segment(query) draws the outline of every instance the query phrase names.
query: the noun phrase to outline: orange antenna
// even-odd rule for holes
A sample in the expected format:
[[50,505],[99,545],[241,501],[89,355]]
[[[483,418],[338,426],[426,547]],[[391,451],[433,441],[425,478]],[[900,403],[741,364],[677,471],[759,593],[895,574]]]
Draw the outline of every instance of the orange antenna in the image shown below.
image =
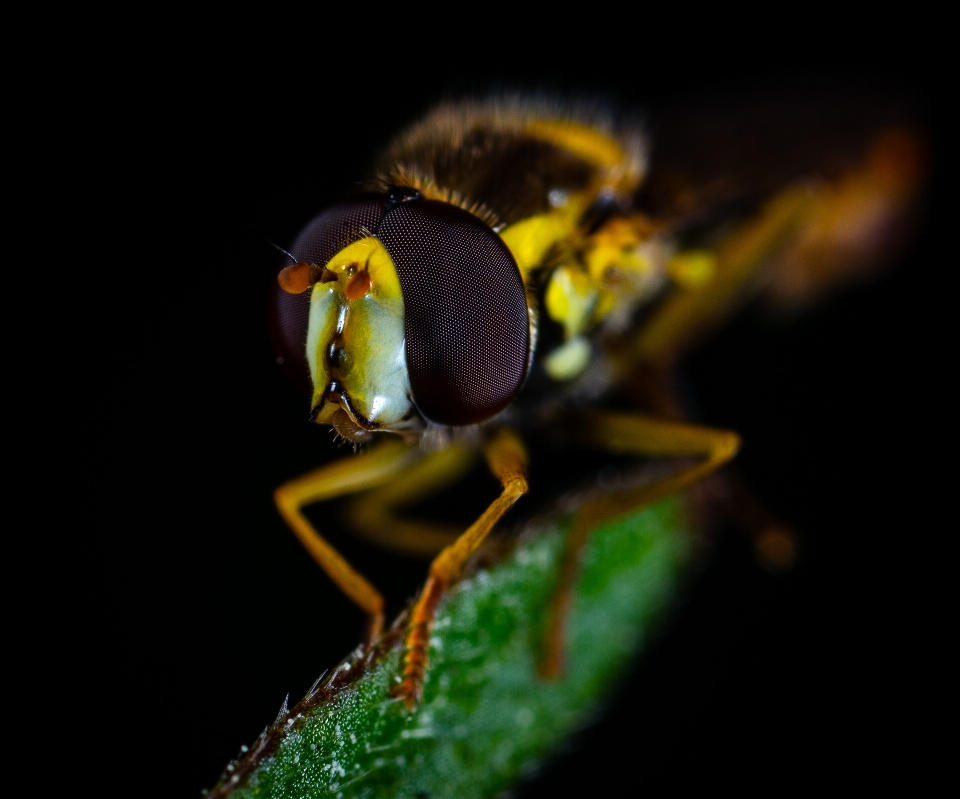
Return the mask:
[[316,264],[300,261],[286,250],[268,239],[270,244],[289,258],[294,263],[286,267],[279,272],[277,278],[282,291],[292,294],[301,294],[318,282],[323,283],[337,281],[338,277],[334,272]]

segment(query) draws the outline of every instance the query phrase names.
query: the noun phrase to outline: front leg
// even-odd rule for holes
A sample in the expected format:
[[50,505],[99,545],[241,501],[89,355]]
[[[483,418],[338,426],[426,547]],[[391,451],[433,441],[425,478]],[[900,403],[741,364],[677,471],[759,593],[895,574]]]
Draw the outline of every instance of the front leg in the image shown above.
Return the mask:
[[484,454],[488,467],[503,487],[502,493],[473,524],[452,544],[441,552],[431,564],[428,579],[413,611],[405,645],[403,680],[391,693],[402,699],[412,711],[422,697],[423,685],[428,666],[428,651],[430,636],[438,606],[444,594],[459,576],[466,561],[481,544],[500,519],[527,490],[527,455],[521,440],[510,431],[502,429],[484,445]]
[[369,622],[367,640],[372,641],[379,633],[384,623],[384,602],[380,593],[329,544],[303,514],[302,508],[307,505],[383,485],[414,465],[423,456],[415,446],[389,441],[365,453],[324,466],[285,484],[276,490],[274,497],[279,511],[298,539],[315,561],[350,599],[367,614]]

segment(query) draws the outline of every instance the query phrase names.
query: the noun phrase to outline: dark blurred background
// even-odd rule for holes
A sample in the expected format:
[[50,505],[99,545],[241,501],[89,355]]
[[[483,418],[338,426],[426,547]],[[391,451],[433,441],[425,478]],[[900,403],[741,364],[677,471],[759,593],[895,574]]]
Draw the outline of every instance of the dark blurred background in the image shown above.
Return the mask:
[[[285,245],[324,204],[350,191],[391,136],[442,98],[517,88],[604,98],[656,118],[682,107],[743,97],[808,96],[839,89],[910,107],[935,138],[937,123],[918,68],[875,44],[834,59],[784,62],[774,51],[694,62],[624,53],[584,62],[519,50],[514,67],[413,66],[401,53],[359,67],[377,80],[345,85],[346,56],[317,64],[317,79],[278,87],[259,77],[240,87],[240,108],[221,107],[212,82],[210,107],[171,115],[141,155],[145,185],[132,191],[161,201],[144,212],[145,239],[138,252],[109,254],[113,265],[136,261],[136,276],[103,282],[104,311],[84,326],[82,383],[89,408],[77,469],[84,482],[88,533],[73,545],[81,566],[82,606],[66,603],[63,627],[81,638],[85,787],[111,768],[110,783],[132,796],[195,796],[215,783],[225,763],[272,721],[287,693],[296,702],[323,670],[334,666],[359,640],[363,617],[318,571],[277,516],[270,495],[276,485],[338,455],[328,433],[306,422],[306,405],[277,368],[266,333],[266,293],[277,258],[266,238]],[[884,603],[889,577],[889,502],[898,470],[891,428],[911,356],[902,331],[927,295],[940,225],[935,178],[926,214],[910,246],[882,276],[838,292],[786,324],[746,310],[691,356],[682,372],[700,420],[740,431],[745,442],[737,467],[763,502],[802,535],[801,557],[792,572],[775,577],[756,566],[749,545],[730,528],[722,532],[710,561],[694,576],[662,634],[618,687],[605,716],[521,792],[521,796],[672,794],[700,789],[780,787],[838,772],[845,781],[870,765],[863,743],[874,734],[890,632]],[[333,536],[397,606],[415,590],[426,566]],[[120,776],[106,760],[119,750],[128,771]]]

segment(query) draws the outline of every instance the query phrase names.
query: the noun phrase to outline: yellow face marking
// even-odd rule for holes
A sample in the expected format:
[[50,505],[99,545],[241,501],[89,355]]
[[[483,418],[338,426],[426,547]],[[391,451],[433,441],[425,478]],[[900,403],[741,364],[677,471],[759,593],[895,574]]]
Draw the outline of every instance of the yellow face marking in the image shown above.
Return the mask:
[[[327,263],[326,268],[340,276],[338,283],[325,284],[326,286],[353,285],[356,292],[362,284],[354,284],[359,272],[364,271],[368,274],[369,286],[369,293],[375,301],[386,309],[402,317],[403,313],[403,302],[400,284],[396,269],[388,253],[379,240],[373,237],[367,237],[349,245],[338,253]],[[367,294],[362,292],[355,296],[347,299],[359,299]]]
[[[380,429],[403,430],[411,423],[404,420],[411,410],[409,378],[405,358],[404,303],[396,268],[382,244],[372,236],[346,246],[327,263],[325,269],[338,278],[334,281],[316,284],[313,288],[307,346],[314,386],[313,406],[319,404],[333,380],[347,398],[342,409],[354,414],[357,425],[369,422]],[[342,403],[328,400],[314,419],[320,423],[328,423]]]

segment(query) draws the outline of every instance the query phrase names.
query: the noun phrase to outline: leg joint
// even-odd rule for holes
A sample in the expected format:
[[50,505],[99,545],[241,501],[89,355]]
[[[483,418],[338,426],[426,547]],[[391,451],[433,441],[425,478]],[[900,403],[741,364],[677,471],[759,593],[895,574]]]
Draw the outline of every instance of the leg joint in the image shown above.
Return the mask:
[[526,477],[522,475],[518,475],[511,479],[505,488],[504,493],[514,498],[518,498],[528,493],[529,487]]
[[273,498],[277,507],[282,509],[292,506],[290,492],[287,485],[278,486],[273,493]]

